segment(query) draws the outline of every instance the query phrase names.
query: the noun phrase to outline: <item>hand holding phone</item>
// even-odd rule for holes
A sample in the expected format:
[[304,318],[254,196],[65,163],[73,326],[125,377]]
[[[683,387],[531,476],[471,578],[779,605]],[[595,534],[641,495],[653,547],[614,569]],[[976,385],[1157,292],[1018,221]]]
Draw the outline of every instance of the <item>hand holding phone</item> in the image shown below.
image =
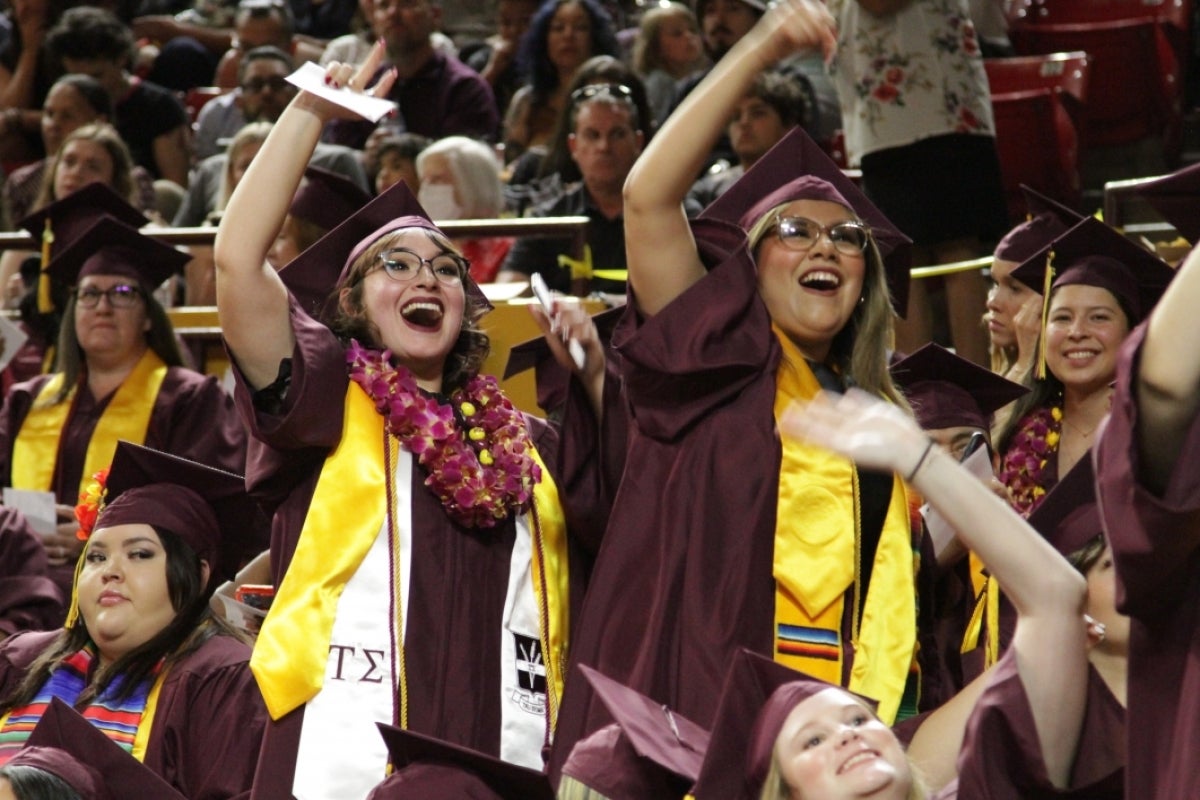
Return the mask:
[[[553,318],[553,310],[554,298],[549,288],[540,274],[532,273],[530,280],[531,287],[535,296],[548,317]],[[567,347],[576,368],[582,370],[586,361],[586,355],[582,345],[572,337],[566,340]]]

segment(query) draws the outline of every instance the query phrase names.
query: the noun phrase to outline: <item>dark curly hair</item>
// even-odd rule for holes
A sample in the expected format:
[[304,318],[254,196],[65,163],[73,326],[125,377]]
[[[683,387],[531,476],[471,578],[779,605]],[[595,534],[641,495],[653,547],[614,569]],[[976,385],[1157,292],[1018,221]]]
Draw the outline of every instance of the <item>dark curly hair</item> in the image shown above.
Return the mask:
[[543,103],[552,95],[559,85],[559,73],[548,57],[548,39],[552,20],[559,7],[573,2],[584,8],[591,22],[591,56],[602,55],[619,56],[620,50],[611,17],[595,0],[547,0],[538,9],[521,41],[517,57],[518,69],[532,87],[532,99],[535,105]]
[[120,64],[126,68],[133,63],[135,42],[131,29],[114,14],[104,9],[86,6],[79,6],[66,11],[47,35],[45,45],[56,61],[66,58],[85,60],[100,59]]
[[[339,339],[347,343],[352,339],[375,346],[380,345],[380,332],[367,316],[363,294],[364,279],[376,262],[380,254],[394,245],[398,237],[411,231],[419,231],[444,252],[462,255],[441,232],[425,228],[400,228],[378,238],[361,253],[342,282],[336,287],[333,294],[334,310],[330,326]],[[491,307],[481,296],[470,291],[468,275],[464,280],[465,303],[461,328],[456,341],[443,366],[442,391],[448,394],[479,372],[490,351],[490,338],[479,328],[479,322]],[[348,290],[343,300],[342,290]]]

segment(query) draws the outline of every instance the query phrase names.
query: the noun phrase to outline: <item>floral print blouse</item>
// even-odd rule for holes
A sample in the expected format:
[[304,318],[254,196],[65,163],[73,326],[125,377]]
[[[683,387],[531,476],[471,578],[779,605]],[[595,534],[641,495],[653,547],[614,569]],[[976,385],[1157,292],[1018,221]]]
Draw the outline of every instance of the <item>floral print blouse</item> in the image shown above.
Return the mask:
[[828,0],[828,7],[839,23],[839,51],[830,69],[841,98],[846,148],[851,165],[858,166],[863,155],[880,150],[907,145],[927,137],[952,133],[994,135],[994,124],[986,75],[966,0],[913,0],[898,12],[878,17],[860,8],[857,0]]

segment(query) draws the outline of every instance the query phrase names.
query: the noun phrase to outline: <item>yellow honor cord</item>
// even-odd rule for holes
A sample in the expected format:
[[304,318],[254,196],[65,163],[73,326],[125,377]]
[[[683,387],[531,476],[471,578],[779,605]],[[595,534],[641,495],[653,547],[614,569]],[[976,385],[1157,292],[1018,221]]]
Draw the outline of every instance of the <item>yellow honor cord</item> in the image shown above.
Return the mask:
[[48,217],[45,222],[41,240],[40,270],[38,284],[38,309],[40,313],[46,314],[54,311],[54,306],[51,294],[50,277],[47,271],[51,258],[52,245],[55,239],[52,227],[51,221]]
[[1047,331],[1051,289],[1055,276],[1055,271],[1053,267],[1054,252],[1052,249],[1047,256],[1042,291],[1043,301],[1040,325],[1040,330],[1037,365],[1035,375],[1037,379],[1044,380],[1046,376]]

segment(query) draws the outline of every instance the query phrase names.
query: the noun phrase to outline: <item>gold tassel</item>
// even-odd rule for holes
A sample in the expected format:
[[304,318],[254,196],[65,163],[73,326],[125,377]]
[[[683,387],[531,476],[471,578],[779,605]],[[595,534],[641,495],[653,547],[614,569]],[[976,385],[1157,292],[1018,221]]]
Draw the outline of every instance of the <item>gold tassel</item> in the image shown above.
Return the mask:
[[38,311],[43,314],[49,314],[55,310],[51,292],[50,276],[46,270],[51,259],[51,250],[54,239],[54,234],[52,229],[51,220],[47,217],[42,235],[41,259],[38,283]]
[[1043,304],[1041,317],[1038,353],[1038,360],[1035,375],[1037,379],[1042,380],[1046,379],[1046,361],[1048,314],[1050,305],[1050,297],[1051,289],[1055,275],[1055,271],[1052,265],[1055,251],[1051,250],[1047,256],[1042,290]]

